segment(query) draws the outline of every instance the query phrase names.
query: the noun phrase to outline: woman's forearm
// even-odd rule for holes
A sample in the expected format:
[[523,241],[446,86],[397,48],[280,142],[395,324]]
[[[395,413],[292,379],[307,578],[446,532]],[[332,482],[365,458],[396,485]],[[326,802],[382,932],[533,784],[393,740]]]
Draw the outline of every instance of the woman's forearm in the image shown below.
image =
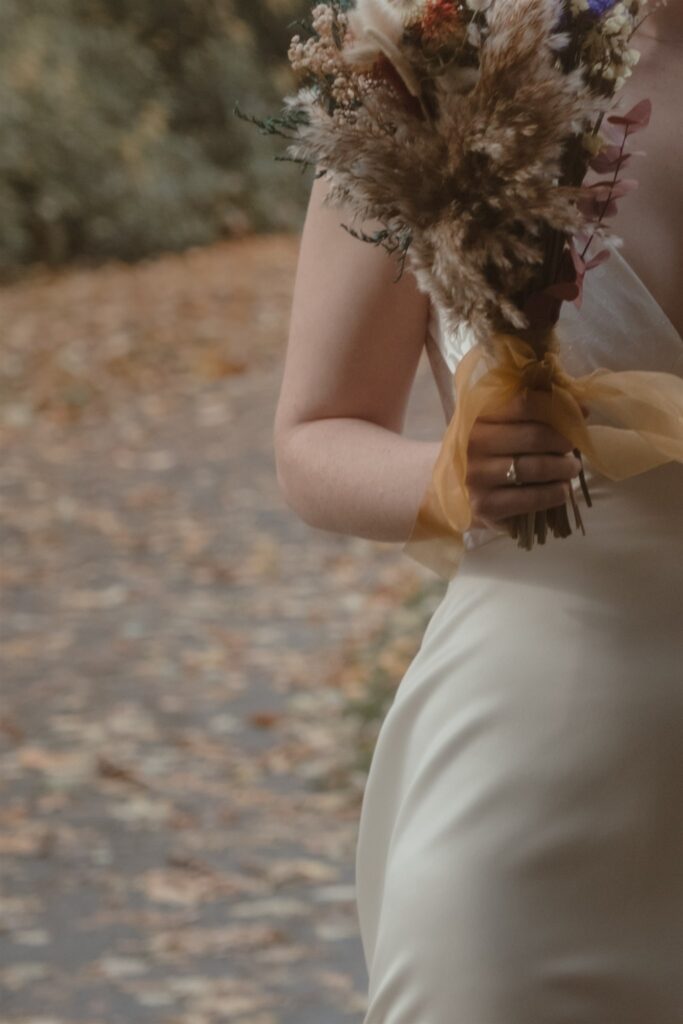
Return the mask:
[[403,542],[408,539],[440,448],[441,442],[413,440],[366,420],[347,418],[328,418],[303,423],[293,428],[275,448],[279,486],[288,505],[308,524],[317,528],[379,541]]

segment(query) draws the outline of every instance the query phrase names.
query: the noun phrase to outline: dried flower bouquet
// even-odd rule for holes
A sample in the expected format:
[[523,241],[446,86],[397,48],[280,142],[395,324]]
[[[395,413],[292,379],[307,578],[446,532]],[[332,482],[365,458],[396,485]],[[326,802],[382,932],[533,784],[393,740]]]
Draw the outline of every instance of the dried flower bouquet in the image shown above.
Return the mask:
[[[611,373],[611,393],[603,380],[573,380],[560,367],[554,330],[563,301],[580,302],[585,273],[610,255],[592,248],[611,232],[607,223],[621,197],[637,184],[623,175],[628,137],[648,124],[650,105],[645,100],[626,113],[619,112],[617,94],[638,61],[631,37],[657,0],[356,0],[332,0],[313,6],[310,36],[293,38],[288,58],[304,82],[279,116],[256,124],[289,140],[287,159],[314,166],[329,180],[328,202],[351,209],[355,222],[344,226],[356,237],[397,255],[400,275],[406,262],[443,316],[446,331],[466,322],[476,343],[455,370],[456,407],[406,551],[448,579],[457,568],[471,514],[466,484],[468,435],[477,416],[500,408],[515,392],[530,386],[547,392],[547,419],[614,480],[646,469],[640,449],[616,460],[600,451],[599,434],[585,426],[580,404],[595,404],[649,445],[649,466],[683,456],[683,396],[669,380],[667,442],[662,449],[649,422],[635,422],[627,408],[630,383]],[[566,506],[508,520],[509,533],[524,547],[572,532]],[[571,494],[575,525],[583,530],[578,504]],[[661,381],[647,379],[639,387],[657,391]],[[366,234],[363,222],[380,222],[381,229]],[[591,501],[582,474],[581,482],[588,505]]]

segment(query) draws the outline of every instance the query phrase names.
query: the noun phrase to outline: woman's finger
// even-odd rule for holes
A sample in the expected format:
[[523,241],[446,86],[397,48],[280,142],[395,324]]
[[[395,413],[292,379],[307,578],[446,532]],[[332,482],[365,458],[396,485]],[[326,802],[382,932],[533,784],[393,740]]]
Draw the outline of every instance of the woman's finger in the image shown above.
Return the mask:
[[[512,421],[535,420],[545,421],[543,404],[548,393],[540,389],[525,389],[517,394],[504,406],[494,414],[486,415],[479,418],[479,422],[498,423],[504,423]],[[578,403],[585,418],[589,415],[589,409],[582,403]],[[542,400],[541,396],[546,396]]]
[[472,454],[489,455],[509,455],[527,453],[548,453],[563,454],[572,450],[573,446],[569,440],[547,424],[535,421],[509,422],[505,424],[491,423],[478,420],[472,429],[469,442],[469,450]]
[[[569,480],[578,476],[581,469],[581,461],[573,454],[559,455],[537,454],[516,455],[515,460],[518,481],[522,484]],[[469,460],[467,480],[468,486],[489,489],[503,486],[507,487],[512,486],[506,478],[512,459],[506,456]]]
[[541,420],[543,396],[547,399],[548,392],[537,389],[524,389],[511,399],[494,414],[484,416],[480,418],[483,422],[504,423],[511,421],[534,420]]
[[475,519],[484,518],[498,521],[508,517],[528,513],[532,511],[540,511],[563,505],[570,495],[571,482],[557,482],[526,485],[522,487],[496,488],[472,496],[471,501],[472,512]]

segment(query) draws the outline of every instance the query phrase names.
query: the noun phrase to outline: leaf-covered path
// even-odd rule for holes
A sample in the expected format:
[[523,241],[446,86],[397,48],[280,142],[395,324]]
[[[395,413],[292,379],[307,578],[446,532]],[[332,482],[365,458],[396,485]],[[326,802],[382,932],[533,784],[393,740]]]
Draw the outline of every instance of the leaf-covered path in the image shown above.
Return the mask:
[[[358,760],[356,723],[348,704],[363,697],[379,667],[395,684],[415,649],[427,610],[418,602],[430,577],[392,547],[310,529],[285,506],[276,484],[270,440],[296,246],[293,239],[260,239],[218,247],[183,258],[171,257],[143,267],[82,271],[5,288],[0,294],[8,328],[0,376],[5,400],[1,489],[2,579],[0,746],[0,1020],[5,1024],[337,1024],[362,1019],[366,982],[354,905],[353,863],[364,771]],[[416,436],[436,436],[440,427],[437,395],[423,365],[414,394],[409,430]],[[187,338],[178,336],[178,287],[185,292]],[[131,288],[142,305],[130,307]],[[167,323],[153,335],[149,323]],[[108,344],[114,366],[101,354]]]

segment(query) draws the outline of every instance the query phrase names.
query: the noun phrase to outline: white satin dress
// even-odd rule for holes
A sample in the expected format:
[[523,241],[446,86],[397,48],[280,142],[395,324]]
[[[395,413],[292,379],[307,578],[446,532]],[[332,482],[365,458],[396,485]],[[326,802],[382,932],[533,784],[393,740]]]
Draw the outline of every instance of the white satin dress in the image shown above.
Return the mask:
[[[616,484],[586,469],[594,507],[581,508],[587,531],[525,553],[508,538],[488,530],[469,532],[464,560],[436,610],[381,726],[363,798],[356,856],[357,909],[369,978],[369,1005],[363,1024],[683,1024],[683,464],[669,464]],[[560,324],[563,363],[575,376],[598,367],[662,370],[683,376],[683,339],[616,248],[611,259],[588,275],[582,311],[565,304]],[[450,372],[471,342],[467,335],[445,337],[434,313],[431,336]]]

